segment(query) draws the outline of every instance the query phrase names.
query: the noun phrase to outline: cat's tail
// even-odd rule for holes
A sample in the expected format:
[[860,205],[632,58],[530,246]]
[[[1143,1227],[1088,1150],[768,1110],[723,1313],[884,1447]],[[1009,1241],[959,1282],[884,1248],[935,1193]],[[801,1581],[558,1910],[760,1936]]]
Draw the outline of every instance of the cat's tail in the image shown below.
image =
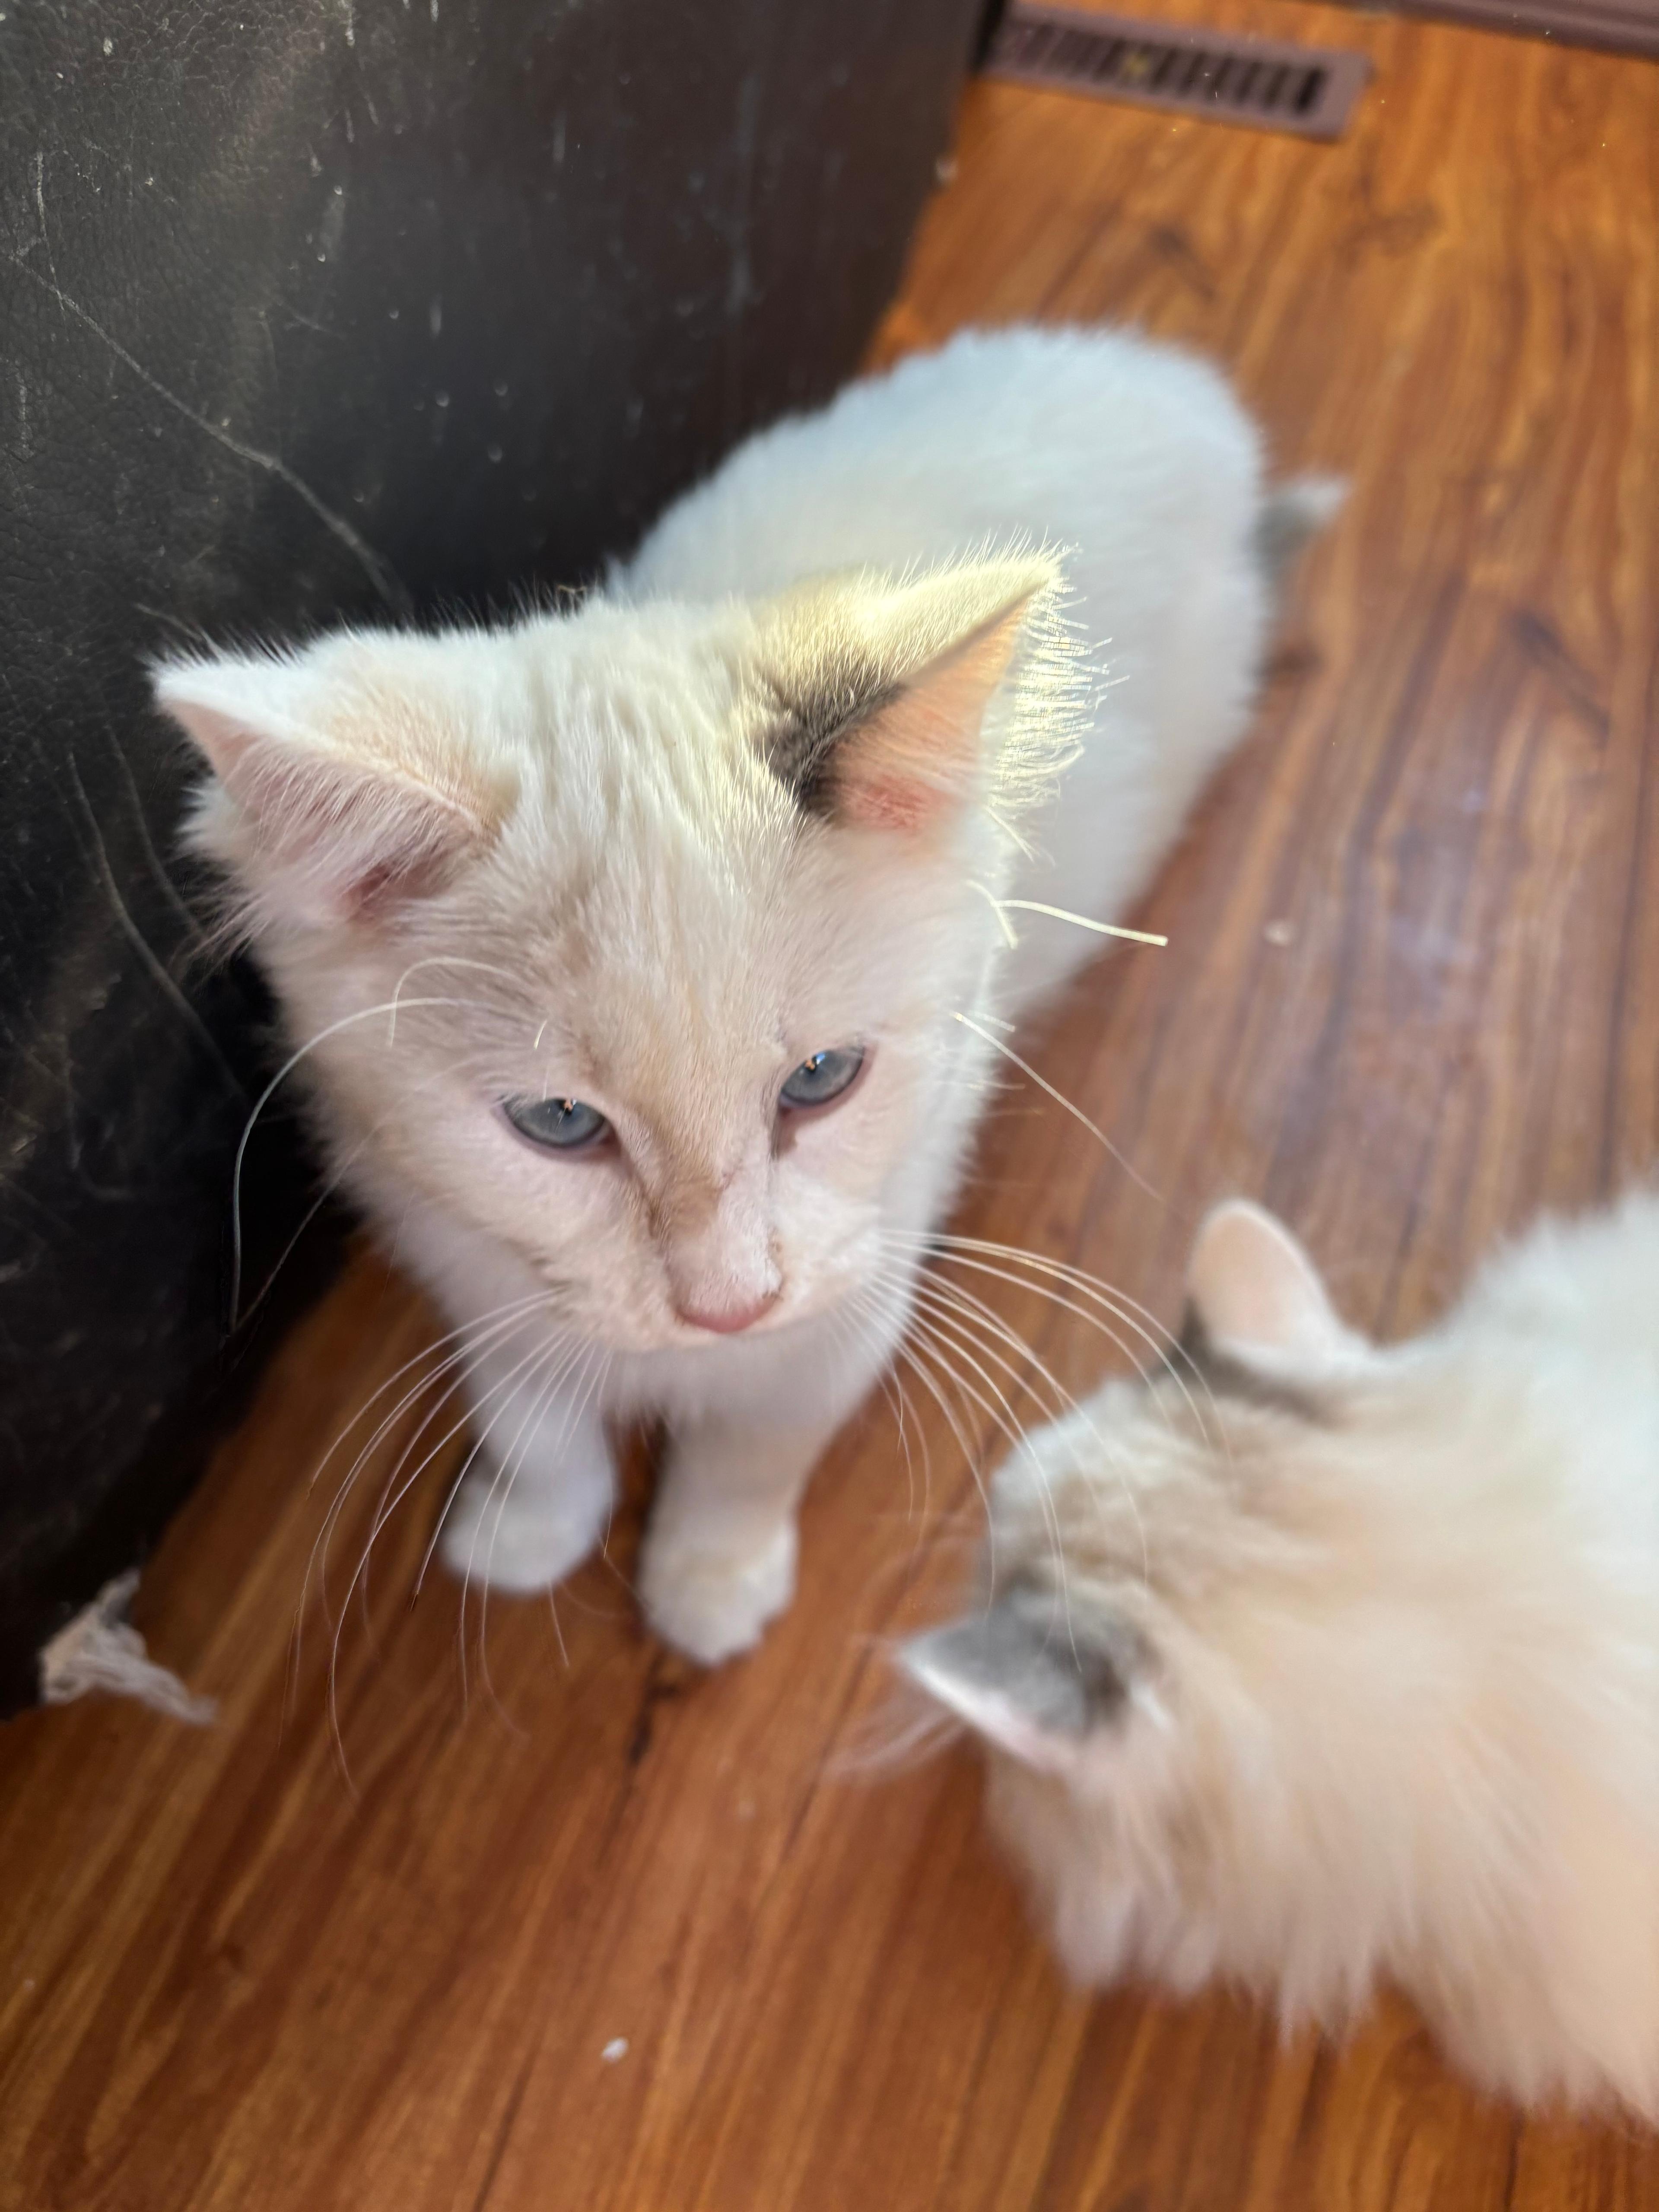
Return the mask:
[[1334,477],[1312,475],[1291,479],[1268,495],[1258,513],[1254,531],[1254,552],[1275,600],[1281,598],[1289,574],[1307,543],[1335,516],[1347,495],[1346,482]]

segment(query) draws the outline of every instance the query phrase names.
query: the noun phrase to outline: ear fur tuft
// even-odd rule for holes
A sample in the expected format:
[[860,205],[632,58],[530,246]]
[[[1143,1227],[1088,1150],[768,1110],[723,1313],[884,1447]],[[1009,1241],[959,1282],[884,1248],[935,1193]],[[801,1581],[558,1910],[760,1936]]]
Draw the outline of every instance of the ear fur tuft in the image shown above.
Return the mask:
[[370,919],[389,904],[439,890],[458,866],[490,844],[510,803],[509,782],[478,761],[464,724],[446,715],[443,702],[398,666],[398,641],[341,637],[300,654],[240,653],[163,664],[153,676],[155,702],[195,743],[214,773],[192,826],[192,842],[234,875],[252,907],[267,917],[313,921]]
[[767,682],[775,704],[761,739],[767,763],[806,812],[842,824],[916,836],[954,817],[994,779],[986,725],[992,703],[1018,661],[1034,618],[1057,597],[1061,572],[1047,555],[1024,555],[957,566],[904,584],[878,576],[834,579],[795,591],[774,605],[764,622]]

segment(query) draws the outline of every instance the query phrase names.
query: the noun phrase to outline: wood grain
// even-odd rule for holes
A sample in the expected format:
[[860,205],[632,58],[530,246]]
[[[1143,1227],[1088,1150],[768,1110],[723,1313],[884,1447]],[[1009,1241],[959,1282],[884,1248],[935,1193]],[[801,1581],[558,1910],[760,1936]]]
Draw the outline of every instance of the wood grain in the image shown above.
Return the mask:
[[[376,1544],[368,1605],[343,1618],[335,1738],[315,1576],[297,1654],[291,1638],[333,1477],[307,1480],[343,1425],[433,1331],[419,1304],[368,1255],[294,1338],[148,1577],[141,1618],[160,1654],[224,1701],[221,1724],[199,1735],[106,1704],[30,1717],[0,1738],[0,2203],[21,2212],[1634,2212],[1659,2206],[1659,2145],[1623,2128],[1519,2120],[1452,2080],[1403,2004],[1385,2002],[1346,2051],[1291,2045],[1225,1995],[1188,2005],[1067,1993],[1048,1966],[979,1832],[974,1766],[960,1755],[897,1773],[857,1766],[888,1711],[882,1639],[944,1603],[975,1516],[965,1456],[935,1410],[913,1406],[911,1478],[880,1399],[823,1468],[807,1511],[801,1601],[757,1658],[703,1680],[641,1638],[626,1587],[637,1516],[556,1604],[498,1601],[461,1624],[452,1584],[408,1598],[453,1446]],[[1222,358],[1265,420],[1281,464],[1347,473],[1351,505],[1305,572],[1253,739],[1217,786],[1141,917],[1171,945],[1103,961],[1036,1048],[1042,1073],[1097,1119],[1155,1198],[1029,1084],[1002,1097],[958,1225],[1079,1261],[1168,1313],[1194,1218],[1224,1191],[1260,1193],[1304,1230],[1357,1320],[1407,1330],[1446,1299],[1487,1241],[1544,1201],[1590,1200],[1653,1158],[1659,1093],[1659,781],[1652,770],[1659,580],[1659,74],[1649,66],[1463,31],[1261,0],[1216,0],[1206,20],[1369,49],[1377,73],[1349,140],[1334,149],[990,85],[968,98],[955,179],[933,205],[878,351],[884,358],[976,319],[1125,317]],[[1038,1297],[992,1283],[997,1306],[1071,1384],[1100,1373],[1107,1348]],[[337,1604],[364,1540],[385,1455],[361,1480],[327,1553]]]

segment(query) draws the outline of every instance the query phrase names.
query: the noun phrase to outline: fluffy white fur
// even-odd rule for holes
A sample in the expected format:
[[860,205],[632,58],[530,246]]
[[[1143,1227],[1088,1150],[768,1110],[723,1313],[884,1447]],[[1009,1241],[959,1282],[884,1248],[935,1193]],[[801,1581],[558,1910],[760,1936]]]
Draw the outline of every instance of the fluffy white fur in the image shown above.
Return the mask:
[[[985,1092],[992,1047],[975,1031],[1030,1005],[1091,953],[1097,939],[996,904],[1012,892],[1106,920],[1141,890],[1204,775],[1241,731],[1264,641],[1272,547],[1327,511],[1317,490],[1264,497],[1256,434],[1219,377],[1194,360],[1122,335],[1023,330],[968,337],[754,440],[668,514],[632,561],[572,611],[435,635],[349,631],[295,650],[189,659],[161,670],[155,692],[214,769],[194,834],[233,878],[343,1176],[464,1334],[477,1458],[447,1519],[446,1554],[459,1570],[514,1589],[553,1583],[601,1539],[611,1502],[606,1418],[662,1413],[672,1442],[641,1565],[643,1600],[663,1636],[709,1662],[749,1645],[793,1591],[798,1496],[825,1441],[878,1374],[906,1322],[917,1235],[948,1206]],[[536,1152],[502,1118],[503,1099],[570,1097],[601,1110],[617,1134],[602,1158]],[[781,1120],[779,1085],[807,1055],[859,1044],[865,1075],[834,1112]]]
[[1548,1223],[1490,1266],[1459,1308],[1428,1336],[1381,1350],[1341,1326],[1304,1252],[1270,1217],[1237,1203],[1211,1217],[1189,1274],[1188,1386],[1115,1383],[1006,1465],[993,1493],[994,1568],[977,1609],[908,1649],[910,1671],[989,1746],[988,1809],[1070,1971],[1089,1980],[1139,1972],[1184,1990],[1220,1975],[1275,1996],[1284,2018],[1340,2027],[1382,1976],[1407,1990],[1455,2057],[1484,2084],[1521,2099],[1617,2100],[1659,2120],[1659,1197],[1644,1194],[1577,1226]]

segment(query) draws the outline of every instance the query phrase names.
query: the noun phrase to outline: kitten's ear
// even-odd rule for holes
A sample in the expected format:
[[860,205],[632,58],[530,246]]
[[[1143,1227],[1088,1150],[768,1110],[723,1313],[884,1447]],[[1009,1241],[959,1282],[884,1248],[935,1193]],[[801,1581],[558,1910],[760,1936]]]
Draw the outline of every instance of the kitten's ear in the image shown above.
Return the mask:
[[845,824],[916,835],[957,814],[983,785],[988,768],[983,741],[988,708],[1012,667],[1036,609],[1058,590],[1060,567],[1046,556],[1030,556],[959,566],[902,586],[884,579],[834,580],[788,594],[770,609],[765,622],[766,679],[777,710],[761,739],[769,767],[807,811]]
[[477,757],[461,720],[446,712],[442,693],[401,660],[422,641],[339,638],[297,654],[239,653],[166,663],[154,672],[155,700],[196,744],[215,774],[192,827],[192,842],[235,875],[256,906],[269,913],[310,921],[364,918],[391,902],[437,889],[466,858],[489,844],[512,799],[510,780]]
[[1104,1730],[1121,1725],[1135,1681],[1146,1669],[1146,1653],[1137,1634],[1116,1623],[1067,1620],[1065,1607],[1021,1591],[902,1646],[899,1662],[916,1683],[982,1738],[1034,1769],[1064,1777],[1075,1772],[1085,1745]]
[[1189,1330],[1194,1322],[1206,1344],[1222,1354],[1248,1359],[1253,1352],[1280,1357],[1301,1367],[1316,1368],[1352,1353],[1358,1342],[1334,1310],[1315,1265],[1300,1243],[1274,1216],[1248,1200],[1224,1201],[1211,1212],[1201,1226],[1189,1261],[1187,1279]]

